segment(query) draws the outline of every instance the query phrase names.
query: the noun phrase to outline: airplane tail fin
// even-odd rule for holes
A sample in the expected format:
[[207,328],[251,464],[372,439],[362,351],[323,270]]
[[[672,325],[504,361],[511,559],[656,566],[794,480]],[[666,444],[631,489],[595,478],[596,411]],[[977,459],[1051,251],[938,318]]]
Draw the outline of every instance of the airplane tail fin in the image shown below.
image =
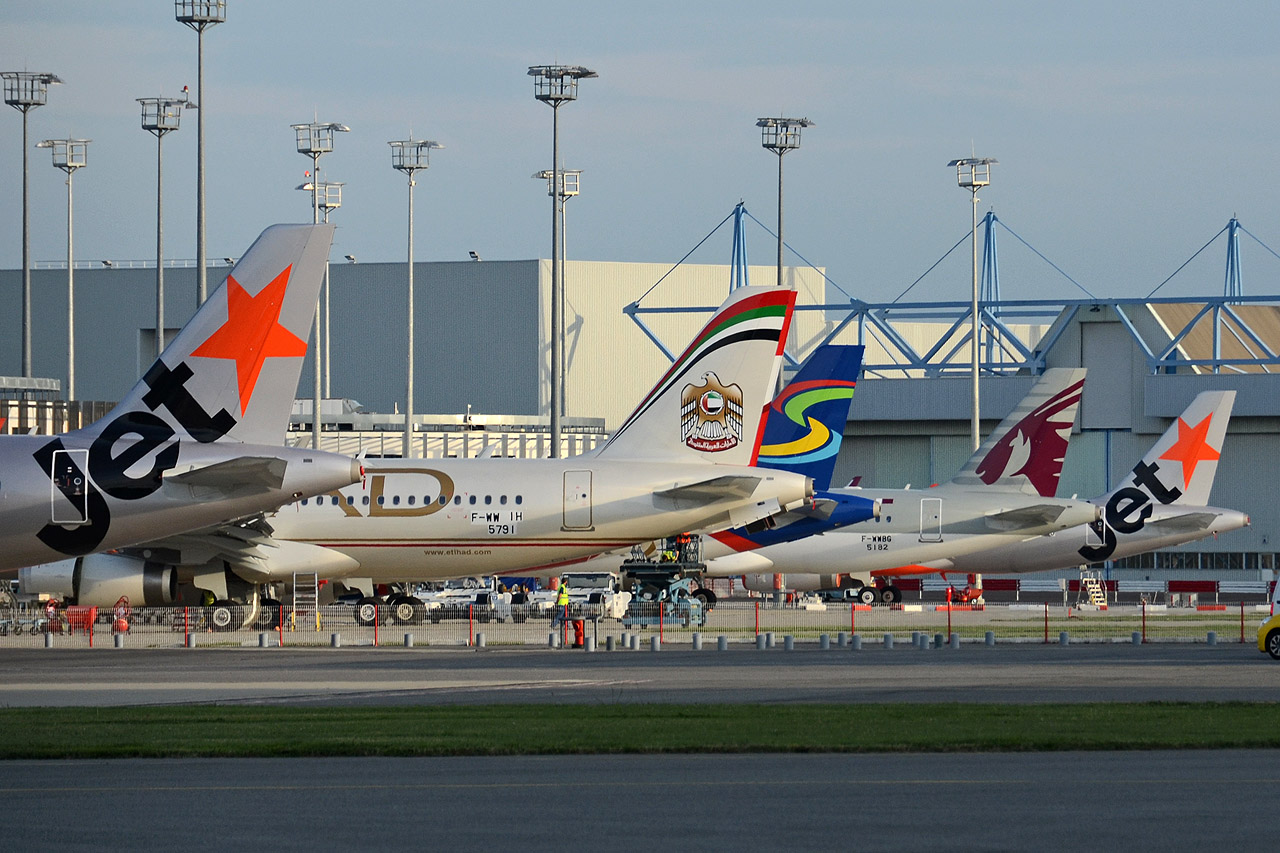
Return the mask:
[[737,288],[617,431],[595,454],[602,457],[680,461],[696,460],[741,465],[753,464],[763,432],[763,416],[775,382],[796,296],[790,288],[749,286]]
[[980,447],[951,482],[970,487],[988,487],[1047,497],[1055,496],[1071,432],[1081,398],[1086,370],[1082,368],[1053,368],[1045,371],[1029,392]]
[[815,350],[769,406],[762,443],[757,458],[759,466],[803,474],[813,479],[815,489],[829,489],[865,348],[859,345],[825,345]]
[[264,231],[136,385],[102,421],[85,428],[85,432],[100,430],[110,423],[127,424],[131,432],[167,431],[203,442],[226,441],[274,445],[283,443],[335,227],[328,225],[274,225]]
[[1204,506],[1208,503],[1223,443],[1235,400],[1235,390],[1203,392],[1197,395],[1182,413],[1169,427],[1117,489],[1108,494],[1108,499],[1125,490],[1136,488],[1150,496],[1156,504],[1180,504],[1188,506]]

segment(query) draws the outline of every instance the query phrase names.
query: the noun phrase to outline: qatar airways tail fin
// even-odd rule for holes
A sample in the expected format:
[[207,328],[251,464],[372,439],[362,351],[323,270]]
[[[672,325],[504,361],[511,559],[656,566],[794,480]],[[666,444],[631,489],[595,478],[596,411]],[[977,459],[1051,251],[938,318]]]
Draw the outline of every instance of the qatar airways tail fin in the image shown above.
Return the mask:
[[859,345],[827,345],[817,348],[769,406],[763,441],[756,460],[759,466],[803,474],[813,479],[815,490],[827,490],[830,486],[865,348]]
[[1051,498],[1056,492],[1072,428],[1081,399],[1086,370],[1082,368],[1054,368],[1046,370],[1013,412],[1005,418],[951,482],[968,487],[988,487]]
[[91,436],[111,425],[123,435],[150,433],[188,436],[202,443],[221,441],[274,445],[283,444],[334,230],[331,225],[276,225],[265,230],[139,381],[106,418],[80,431]]
[[763,434],[762,419],[774,387],[794,305],[795,292],[784,287],[738,287],[607,443],[595,455],[607,458],[711,462],[739,465],[753,464]]

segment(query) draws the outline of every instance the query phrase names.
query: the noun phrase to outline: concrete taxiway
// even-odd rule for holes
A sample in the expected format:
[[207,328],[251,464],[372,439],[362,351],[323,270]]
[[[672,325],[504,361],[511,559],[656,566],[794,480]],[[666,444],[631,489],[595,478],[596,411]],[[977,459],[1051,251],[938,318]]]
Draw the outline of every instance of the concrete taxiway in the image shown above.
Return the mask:
[[1023,703],[1106,701],[1280,701],[1280,665],[1247,644],[1193,645],[1186,644],[1049,646],[1020,644],[1003,646],[962,645],[959,649],[837,649],[694,651],[687,649],[586,653],[580,650],[490,649],[190,649],[0,650],[0,704],[11,706],[65,706],[242,703],[358,705],[516,703],[597,703],[978,702]]

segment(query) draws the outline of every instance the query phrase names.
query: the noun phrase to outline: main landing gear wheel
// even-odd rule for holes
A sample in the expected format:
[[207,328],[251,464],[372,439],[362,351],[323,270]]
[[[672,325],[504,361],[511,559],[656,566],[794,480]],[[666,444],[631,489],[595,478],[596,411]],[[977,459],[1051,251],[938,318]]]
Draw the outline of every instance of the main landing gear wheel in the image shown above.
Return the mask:
[[392,618],[399,624],[417,625],[422,623],[426,616],[426,608],[422,601],[413,596],[401,595],[395,597],[389,604]]
[[1265,641],[1266,649],[1269,655],[1274,659],[1280,660],[1280,629],[1276,629],[1271,631],[1267,636]]
[[864,605],[874,605],[877,601],[879,596],[875,587],[869,586],[863,586],[859,591],[857,595],[858,602]]
[[700,599],[705,610],[711,610],[716,604],[718,599],[713,591],[704,587],[701,587],[694,591],[693,596]]
[[232,631],[242,626],[242,608],[230,600],[219,600],[210,608],[209,621],[214,631],[222,632]]
[[354,617],[357,624],[367,627],[374,625],[375,621],[381,624],[386,624],[388,606],[379,599],[374,597],[363,597],[357,603],[354,610]]
[[880,596],[882,603],[891,605],[899,603],[902,599],[901,591],[895,586],[890,585],[883,588],[880,592]]
[[260,614],[255,623],[255,627],[260,630],[277,630],[281,624],[281,616],[282,602],[273,599],[265,598],[260,601]]

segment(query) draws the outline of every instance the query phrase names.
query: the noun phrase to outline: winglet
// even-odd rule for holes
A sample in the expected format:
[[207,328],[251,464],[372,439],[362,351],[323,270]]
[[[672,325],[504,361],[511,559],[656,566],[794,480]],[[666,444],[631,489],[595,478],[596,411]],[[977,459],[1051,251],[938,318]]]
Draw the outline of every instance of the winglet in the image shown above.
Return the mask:
[[1051,498],[1056,492],[1072,427],[1081,398],[1086,370],[1082,368],[1053,368],[1046,371],[1010,415],[1005,418],[951,482],[970,487],[988,487]]
[[864,352],[862,345],[826,345],[816,349],[769,406],[762,443],[755,462],[763,467],[800,473],[813,478],[815,490],[827,490],[830,486]]
[[334,225],[276,225],[265,230],[229,273],[226,280],[197,311],[143,377],[107,417],[81,432],[101,431],[108,424],[127,423],[133,431],[166,431],[204,443],[222,441],[276,445],[283,443],[332,240]]
[[764,287],[738,287],[607,443],[594,454],[613,458],[709,462],[742,465],[750,464],[763,433],[763,418],[786,337],[796,296],[790,288]]

